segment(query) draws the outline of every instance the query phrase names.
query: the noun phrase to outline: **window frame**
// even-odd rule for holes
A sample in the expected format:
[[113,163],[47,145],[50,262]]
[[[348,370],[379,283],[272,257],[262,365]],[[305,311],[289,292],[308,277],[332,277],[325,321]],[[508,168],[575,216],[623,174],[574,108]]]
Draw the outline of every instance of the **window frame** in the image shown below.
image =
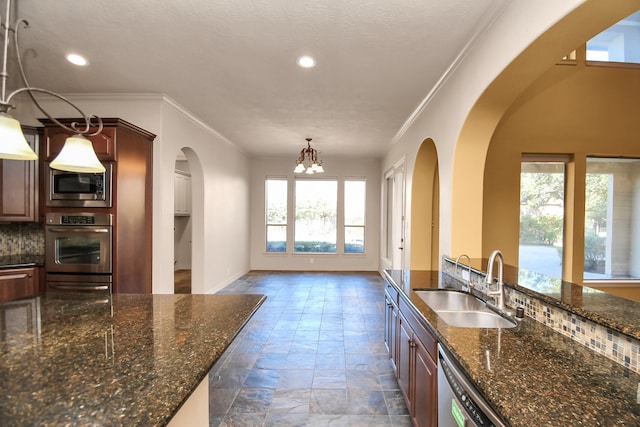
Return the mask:
[[[266,176],[264,182],[264,203],[265,213],[264,244],[264,249],[267,254],[284,254],[288,253],[289,246],[288,241],[289,228],[288,225],[290,215],[289,210],[289,181],[287,176]],[[285,212],[285,223],[269,223],[269,210],[268,187],[268,181],[284,181],[286,189],[285,204],[286,209]],[[284,251],[277,251],[269,250],[269,246],[268,233],[269,227],[285,227],[285,246]]]
[[[366,253],[367,246],[366,241],[367,241],[366,236],[367,212],[367,181],[365,177],[347,177],[342,180],[343,192],[342,198],[343,202],[342,212],[343,216],[343,253],[346,255],[361,255]],[[363,206],[362,204],[363,213],[362,224],[348,224],[346,216],[346,200],[347,194],[346,188],[348,182],[362,182],[364,186],[363,193]],[[346,250],[347,240],[346,241],[347,232],[347,228],[362,228],[362,251],[355,252]]]

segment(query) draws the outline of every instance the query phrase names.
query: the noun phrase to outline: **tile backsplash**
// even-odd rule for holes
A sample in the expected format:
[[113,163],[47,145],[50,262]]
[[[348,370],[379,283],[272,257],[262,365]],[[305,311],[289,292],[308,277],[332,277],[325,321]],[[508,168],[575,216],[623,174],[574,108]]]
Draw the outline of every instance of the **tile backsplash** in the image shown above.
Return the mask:
[[44,225],[40,223],[18,222],[12,223],[0,223],[0,256],[23,254],[40,255],[44,255]]
[[[525,315],[562,334],[598,353],[635,372],[640,374],[640,341],[634,338],[619,332],[579,315],[547,303],[510,287],[505,286],[505,304],[510,307],[524,307]],[[462,272],[468,269],[456,268],[454,263],[444,257],[442,264],[442,280],[444,285],[459,288],[468,281],[462,279]],[[474,285],[474,290],[486,295],[489,287],[484,282],[485,275],[472,270],[470,280]]]

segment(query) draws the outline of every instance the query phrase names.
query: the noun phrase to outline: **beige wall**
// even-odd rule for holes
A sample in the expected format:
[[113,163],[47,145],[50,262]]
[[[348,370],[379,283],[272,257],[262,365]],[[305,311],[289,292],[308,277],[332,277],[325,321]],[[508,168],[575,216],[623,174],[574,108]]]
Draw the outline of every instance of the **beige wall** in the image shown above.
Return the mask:
[[519,226],[519,179],[521,155],[525,153],[569,154],[574,158],[568,172],[571,191],[567,201],[569,221],[565,229],[568,255],[564,279],[579,284],[582,280],[584,217],[584,174],[587,155],[618,156],[640,156],[638,137],[640,133],[640,69],[588,66],[581,60],[577,65],[556,65],[538,79],[516,99],[496,128],[487,154],[484,178],[483,229],[483,253],[487,253],[493,248],[502,248],[506,262],[517,266]]

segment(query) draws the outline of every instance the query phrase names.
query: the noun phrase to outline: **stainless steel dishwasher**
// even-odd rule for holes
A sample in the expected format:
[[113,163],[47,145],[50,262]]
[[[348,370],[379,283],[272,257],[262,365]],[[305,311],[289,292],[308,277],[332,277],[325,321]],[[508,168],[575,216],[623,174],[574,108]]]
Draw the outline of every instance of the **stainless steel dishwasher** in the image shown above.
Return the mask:
[[480,394],[444,348],[438,343],[438,427],[456,427],[485,426],[506,427],[507,425]]

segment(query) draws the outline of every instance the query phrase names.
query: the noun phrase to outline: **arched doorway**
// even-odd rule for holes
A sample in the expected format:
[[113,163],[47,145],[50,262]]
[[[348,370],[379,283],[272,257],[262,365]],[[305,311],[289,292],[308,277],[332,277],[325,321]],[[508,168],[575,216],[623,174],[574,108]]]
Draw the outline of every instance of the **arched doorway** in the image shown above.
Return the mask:
[[174,293],[179,294],[192,293],[191,281],[192,259],[192,203],[191,168],[185,152],[180,150],[175,160],[174,177]]
[[440,205],[438,159],[435,145],[432,139],[426,139],[422,144],[418,152],[413,173],[411,196],[411,270],[437,270],[439,266],[439,209]]

